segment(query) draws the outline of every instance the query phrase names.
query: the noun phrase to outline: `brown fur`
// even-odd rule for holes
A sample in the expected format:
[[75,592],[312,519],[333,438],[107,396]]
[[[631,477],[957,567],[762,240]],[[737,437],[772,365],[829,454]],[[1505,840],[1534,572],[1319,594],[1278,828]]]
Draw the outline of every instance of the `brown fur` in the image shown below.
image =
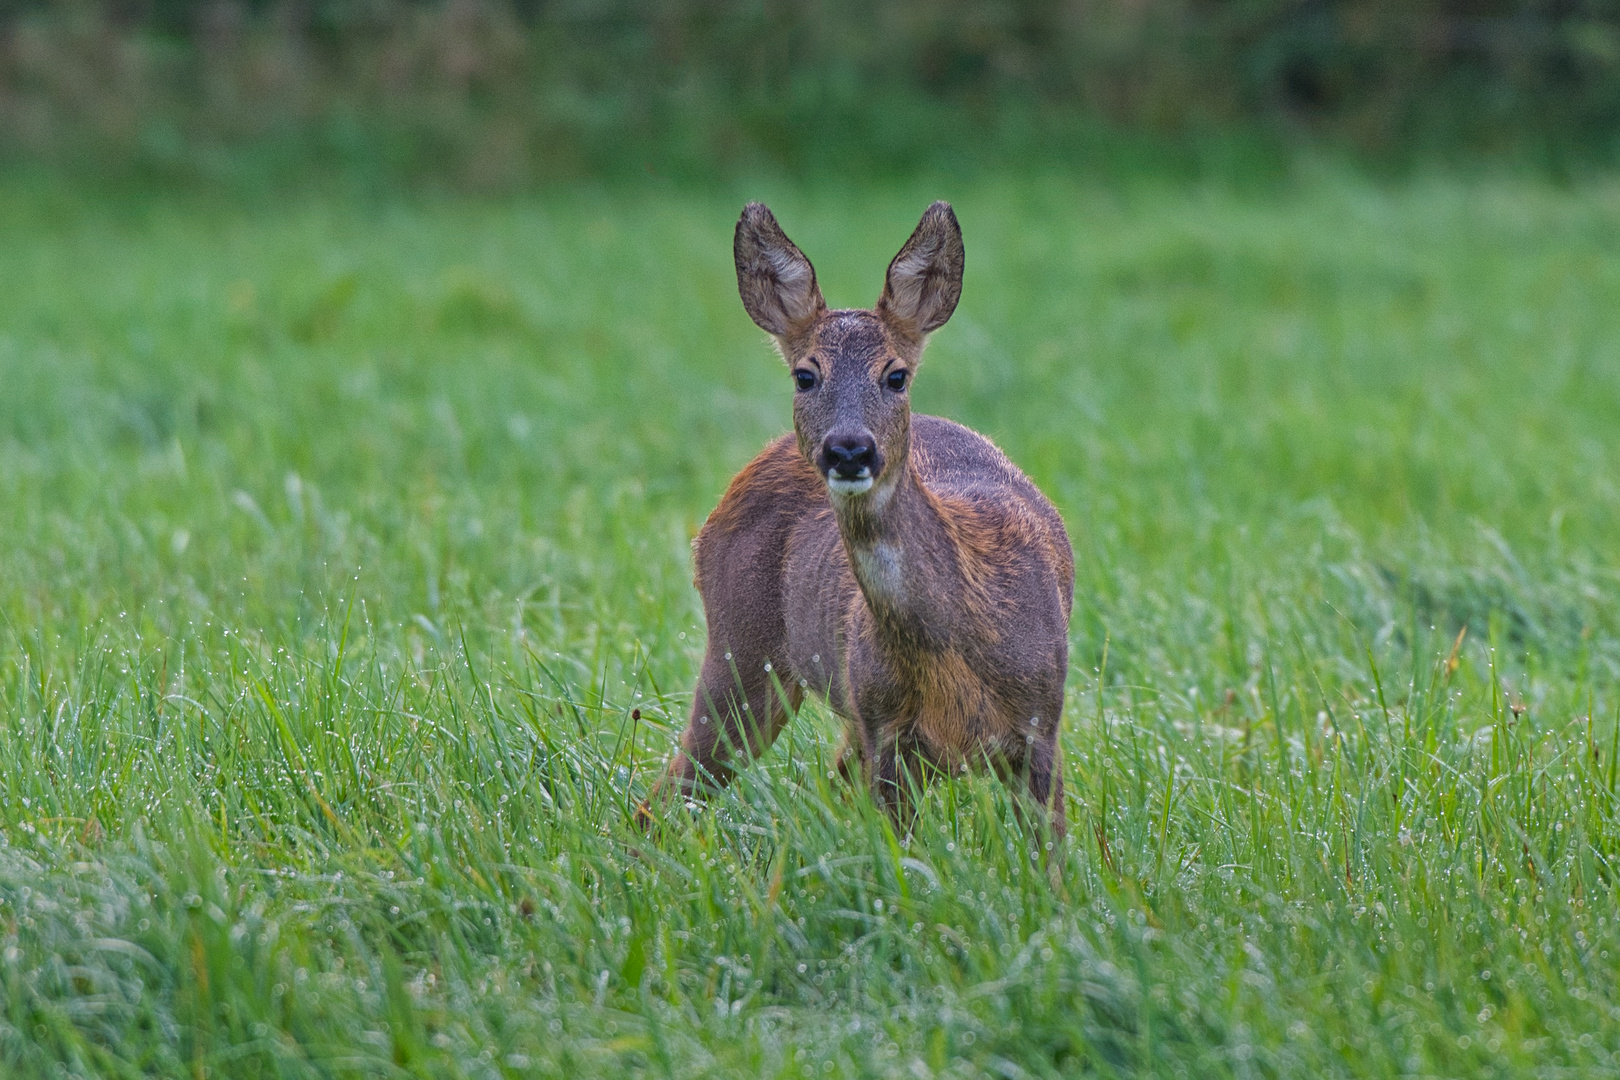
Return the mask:
[[[736,251],[740,291],[750,315],[771,334],[791,368],[815,373],[816,385],[795,395],[795,433],[776,440],[738,474],[694,542],[695,583],[704,600],[709,642],[687,730],[645,813],[670,794],[694,795],[705,781],[724,784],[737,761],[765,751],[809,691],[823,696],[848,723],[846,746],[861,764],[876,797],[901,821],[907,814],[910,780],[923,780],[929,768],[956,773],[988,764],[1009,779],[1019,775],[1059,836],[1066,828],[1058,748],[1074,570],[1072,553],[1061,518],[1037,488],[986,438],[947,420],[909,413],[909,395],[886,382],[895,370],[915,373],[928,333],[947,320],[960,294],[963,261],[959,230],[947,204],[935,203],[892,263],[879,304],[872,311],[826,310],[809,263],[761,205],[750,204],[739,223]],[[835,490],[826,445],[859,436],[871,443],[871,486],[864,494]]]

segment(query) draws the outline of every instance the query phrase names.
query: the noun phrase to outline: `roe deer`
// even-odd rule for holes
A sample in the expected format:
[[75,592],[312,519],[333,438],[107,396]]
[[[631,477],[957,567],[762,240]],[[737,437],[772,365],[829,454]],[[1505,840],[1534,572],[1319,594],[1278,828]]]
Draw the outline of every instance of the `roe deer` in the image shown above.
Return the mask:
[[910,413],[908,389],[929,335],[951,317],[960,295],[965,256],[959,226],[948,203],[935,202],[893,260],[873,310],[828,310],[811,265],[762,203],[746,205],[735,230],[734,254],[742,303],[755,322],[772,336],[795,381],[794,433],[775,440],[736,476],[695,540],[695,580],[707,615],[707,652],[680,748],[640,813],[645,826],[662,800],[728,781],[735,764],[768,748],[808,690],[822,695],[848,725],[839,766],[854,752],[875,798],[901,830],[910,824],[910,787],[932,769],[958,773],[988,763],[1009,783],[1020,777],[1060,839],[1066,822],[1058,752],[1074,574],[1073,552],[1059,514],[1038,489],[987,438],[948,420]]

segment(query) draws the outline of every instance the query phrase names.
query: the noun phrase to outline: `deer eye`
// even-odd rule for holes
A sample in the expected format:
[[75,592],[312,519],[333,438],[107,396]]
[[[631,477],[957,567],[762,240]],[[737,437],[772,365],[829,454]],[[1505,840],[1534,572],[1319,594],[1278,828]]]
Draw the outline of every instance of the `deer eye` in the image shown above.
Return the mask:
[[797,369],[794,374],[798,391],[808,391],[814,389],[817,380],[814,372],[807,369]]
[[890,391],[902,392],[906,387],[908,373],[903,369],[897,369],[889,373],[885,378],[885,384]]

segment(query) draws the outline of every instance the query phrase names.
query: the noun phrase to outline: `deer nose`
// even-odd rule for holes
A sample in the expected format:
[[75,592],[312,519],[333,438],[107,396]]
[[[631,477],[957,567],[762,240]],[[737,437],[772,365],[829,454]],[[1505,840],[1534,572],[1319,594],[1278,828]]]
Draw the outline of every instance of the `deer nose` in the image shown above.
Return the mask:
[[824,472],[836,475],[839,479],[857,479],[872,475],[877,458],[877,449],[874,438],[866,432],[856,433],[838,433],[828,436],[823,442],[821,463]]

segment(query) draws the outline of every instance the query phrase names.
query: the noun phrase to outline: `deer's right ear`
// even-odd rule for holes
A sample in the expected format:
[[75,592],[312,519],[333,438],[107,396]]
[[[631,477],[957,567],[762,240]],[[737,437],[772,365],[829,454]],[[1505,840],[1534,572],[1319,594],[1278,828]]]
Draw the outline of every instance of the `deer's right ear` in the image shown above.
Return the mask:
[[826,309],[811,263],[784,233],[768,208],[757,202],[750,202],[744,209],[736,227],[734,253],[740,295],[745,308],[756,324],[780,340],[790,337],[803,329]]

